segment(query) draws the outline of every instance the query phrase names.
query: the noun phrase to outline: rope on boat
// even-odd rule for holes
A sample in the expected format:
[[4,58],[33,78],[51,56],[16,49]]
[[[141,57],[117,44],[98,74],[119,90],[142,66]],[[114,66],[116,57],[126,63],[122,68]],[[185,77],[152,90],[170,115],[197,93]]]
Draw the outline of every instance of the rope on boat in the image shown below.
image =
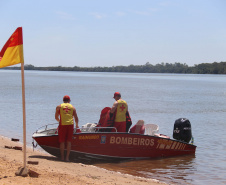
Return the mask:
[[33,148],[33,152],[35,147],[36,148],[38,144],[37,145],[37,141],[35,145],[35,141],[34,138],[32,142]]

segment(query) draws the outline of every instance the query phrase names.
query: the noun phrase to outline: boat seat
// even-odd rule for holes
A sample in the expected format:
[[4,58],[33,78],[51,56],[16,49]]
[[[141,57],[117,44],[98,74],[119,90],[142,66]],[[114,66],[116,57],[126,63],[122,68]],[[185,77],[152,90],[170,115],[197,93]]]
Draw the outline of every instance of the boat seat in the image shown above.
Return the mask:
[[144,124],[145,130],[145,134],[148,135],[152,135],[153,136],[158,133],[159,130],[159,126],[155,124],[146,124],[145,126]]
[[130,129],[130,133],[133,133],[144,134],[145,131],[144,122],[143,120],[140,120]]

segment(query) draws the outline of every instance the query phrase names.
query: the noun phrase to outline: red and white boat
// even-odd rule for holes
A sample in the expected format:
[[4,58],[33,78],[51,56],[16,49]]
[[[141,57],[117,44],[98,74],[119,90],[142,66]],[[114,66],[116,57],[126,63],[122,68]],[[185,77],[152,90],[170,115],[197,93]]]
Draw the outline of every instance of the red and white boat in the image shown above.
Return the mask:
[[[167,136],[158,133],[158,126],[151,124],[143,125],[143,121],[141,119],[137,124],[132,127],[129,132],[124,133],[115,131],[116,132],[112,132],[113,128],[108,131],[104,128],[100,127],[96,127],[96,124],[87,124],[82,127],[80,132],[74,132],[73,137],[71,148],[70,159],[71,161],[84,160],[116,160],[139,159],[150,159],[164,157],[168,157],[195,154],[196,146],[191,143],[189,143],[191,138],[191,130],[187,141],[183,138],[184,136],[183,130],[186,132],[190,129],[186,126],[181,129],[178,125],[174,125],[174,135],[176,139],[172,139]],[[47,152],[57,157],[60,157],[60,152],[58,138],[57,125],[47,125],[39,129],[34,133],[32,137],[38,144],[42,148]],[[182,134],[182,137],[178,138],[178,134]],[[179,125],[183,122],[182,118]]]

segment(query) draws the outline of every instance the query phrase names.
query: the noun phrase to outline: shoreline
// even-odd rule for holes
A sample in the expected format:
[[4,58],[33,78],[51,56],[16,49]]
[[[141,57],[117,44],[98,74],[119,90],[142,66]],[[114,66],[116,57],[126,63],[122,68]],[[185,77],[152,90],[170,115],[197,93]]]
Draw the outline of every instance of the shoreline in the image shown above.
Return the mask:
[[[34,150],[30,147],[27,146],[26,157],[27,164],[26,165],[30,172],[27,177],[17,176],[15,174],[18,170],[18,168],[23,167],[23,152],[17,149],[23,146],[23,144],[19,142],[12,141],[8,138],[0,135],[0,184],[15,184],[19,185],[28,184],[43,185],[62,184],[60,185],[73,184],[80,185],[91,184],[98,185],[102,184],[111,185],[138,185],[156,185],[167,184],[154,179],[152,179],[134,176],[127,174],[123,174],[119,172],[111,171],[91,165],[85,165],[87,164],[69,162],[69,163],[60,161],[55,157],[47,153],[41,152],[43,151]],[[28,161],[34,162],[38,162],[38,165],[32,164],[28,164]],[[5,148],[6,145],[9,148]],[[13,147],[17,147],[14,150]]]

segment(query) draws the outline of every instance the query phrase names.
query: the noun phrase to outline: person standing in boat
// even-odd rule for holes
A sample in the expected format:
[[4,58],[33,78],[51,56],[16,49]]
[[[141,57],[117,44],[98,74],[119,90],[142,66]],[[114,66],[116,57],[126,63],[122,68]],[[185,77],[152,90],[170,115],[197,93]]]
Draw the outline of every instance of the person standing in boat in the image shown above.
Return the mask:
[[110,111],[111,116],[115,115],[114,123],[114,127],[116,127],[118,133],[119,132],[126,132],[127,130],[126,121],[126,117],[128,110],[128,106],[126,101],[122,99],[121,98],[121,94],[119,92],[115,92],[113,98],[116,100],[113,105]]
[[66,94],[63,98],[63,103],[59,105],[56,107],[55,118],[59,123],[58,132],[59,139],[60,145],[61,160],[64,160],[64,155],[65,143],[67,143],[67,148],[66,146],[67,151],[65,161],[69,161],[69,157],[71,149],[71,144],[73,135],[74,127],[74,119],[76,124],[76,129],[79,128],[78,125],[78,118],[75,107],[71,104],[70,103],[71,101],[69,96],[67,95]]

